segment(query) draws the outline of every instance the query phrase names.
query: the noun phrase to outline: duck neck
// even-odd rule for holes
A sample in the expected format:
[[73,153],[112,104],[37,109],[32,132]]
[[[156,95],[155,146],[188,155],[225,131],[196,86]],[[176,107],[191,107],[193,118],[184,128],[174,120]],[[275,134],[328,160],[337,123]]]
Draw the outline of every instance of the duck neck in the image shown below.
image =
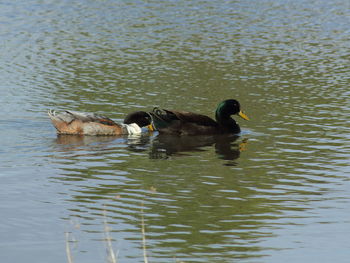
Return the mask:
[[240,132],[240,128],[239,126],[229,113],[225,112],[219,105],[218,109],[216,110],[215,117],[218,124],[224,129],[230,131],[228,132],[238,133]]
[[232,115],[226,110],[225,103],[223,102],[219,104],[216,110],[215,115],[216,120],[219,124],[223,124],[227,122],[231,122],[229,121],[233,119],[229,116]]

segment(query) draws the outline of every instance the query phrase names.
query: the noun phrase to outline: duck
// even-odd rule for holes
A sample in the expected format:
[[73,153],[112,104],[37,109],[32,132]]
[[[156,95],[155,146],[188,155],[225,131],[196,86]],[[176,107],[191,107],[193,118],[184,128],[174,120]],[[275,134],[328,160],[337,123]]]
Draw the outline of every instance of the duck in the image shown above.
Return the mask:
[[204,135],[227,134],[237,134],[241,131],[240,127],[230,115],[237,115],[246,120],[249,120],[248,116],[241,110],[240,103],[234,99],[228,99],[219,103],[215,112],[215,120],[205,115],[195,113],[191,112],[162,109],[155,107],[151,113],[153,129],[157,130],[161,134],[188,135]]
[[147,112],[141,111],[133,112],[127,115],[122,123],[115,122],[109,118],[95,113],[80,112],[76,111],[66,110],[58,114],[55,110],[49,110],[48,115],[53,125],[56,129],[58,134],[75,135],[108,136],[141,134],[143,131],[142,127],[146,127],[148,131],[153,131],[153,127],[151,124],[151,117]]

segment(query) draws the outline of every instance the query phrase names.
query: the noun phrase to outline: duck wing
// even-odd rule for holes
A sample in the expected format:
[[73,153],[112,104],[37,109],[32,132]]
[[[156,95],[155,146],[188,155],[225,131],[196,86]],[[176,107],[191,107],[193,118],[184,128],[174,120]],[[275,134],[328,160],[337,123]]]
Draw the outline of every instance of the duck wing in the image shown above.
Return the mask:
[[212,119],[207,116],[190,112],[182,111],[175,111],[155,108],[151,113],[153,124],[156,130],[157,130],[161,133],[184,135],[209,134],[213,134],[220,133],[221,131],[219,124]]
[[76,120],[80,121],[84,123],[91,122],[100,123],[106,125],[112,126],[119,125],[107,117],[98,114],[92,113],[80,112],[67,110],[63,112],[57,114],[55,111],[51,110],[48,113],[49,117],[54,121],[64,122],[68,124],[69,124]]
[[52,123],[56,129],[58,134],[84,135],[118,135],[122,134],[127,133],[123,127],[110,119],[104,116],[92,113],[88,113],[71,111],[65,111],[60,113],[50,110],[48,113]]
[[191,123],[202,126],[218,127],[219,126],[217,122],[211,118],[205,115],[195,113],[191,112],[181,111],[172,111],[164,110],[167,112],[171,113],[177,117],[177,119],[183,122]]

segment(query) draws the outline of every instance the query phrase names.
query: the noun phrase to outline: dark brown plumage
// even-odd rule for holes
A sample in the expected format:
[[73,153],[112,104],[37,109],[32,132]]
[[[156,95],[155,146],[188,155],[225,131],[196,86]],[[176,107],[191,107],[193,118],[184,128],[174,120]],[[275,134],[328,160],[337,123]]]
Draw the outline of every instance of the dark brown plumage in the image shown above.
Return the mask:
[[248,117],[241,111],[239,102],[230,98],[220,103],[216,109],[215,116],[216,121],[205,115],[190,112],[169,110],[156,108],[151,112],[153,127],[161,133],[183,135],[197,135],[220,134],[224,134],[229,133],[236,134],[240,132],[240,127],[232,117],[230,116],[235,114],[238,115],[244,119],[248,120]]

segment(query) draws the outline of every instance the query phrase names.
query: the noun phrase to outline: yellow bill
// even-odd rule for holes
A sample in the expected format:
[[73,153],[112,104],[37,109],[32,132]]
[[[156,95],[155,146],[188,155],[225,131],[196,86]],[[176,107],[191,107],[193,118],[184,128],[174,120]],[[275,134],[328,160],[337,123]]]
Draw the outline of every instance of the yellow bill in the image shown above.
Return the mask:
[[151,132],[155,131],[155,130],[152,124],[149,124],[147,127],[149,131],[153,131]]
[[240,117],[246,120],[249,120],[249,118],[246,114],[241,111],[237,114],[240,116]]

